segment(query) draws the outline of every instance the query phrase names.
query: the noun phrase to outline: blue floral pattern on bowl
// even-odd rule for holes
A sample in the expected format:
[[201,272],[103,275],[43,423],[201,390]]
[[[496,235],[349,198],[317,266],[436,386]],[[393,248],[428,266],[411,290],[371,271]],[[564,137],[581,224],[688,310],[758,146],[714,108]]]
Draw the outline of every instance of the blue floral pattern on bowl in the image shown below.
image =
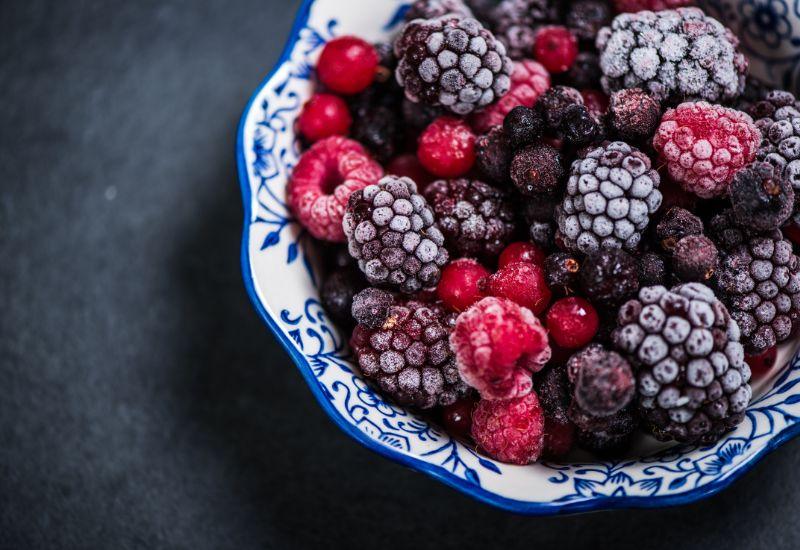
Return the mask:
[[[281,61],[253,95],[240,122],[237,145],[237,158],[245,211],[242,256],[243,275],[248,293],[260,315],[289,352],[323,408],[341,429],[369,448],[400,463],[426,473],[478,499],[518,513],[541,515],[623,507],[650,507],[686,503],[720,491],[755,464],[759,458],[798,432],[800,408],[800,361],[796,358],[751,406],[743,423],[735,431],[713,446],[673,446],[629,459],[572,463],[544,463],[523,467],[503,464],[480,455],[423,418],[390,403],[365,383],[351,362],[345,336],[328,319],[317,298],[318,267],[313,243],[292,217],[285,203],[285,183],[299,155],[293,124],[303,102],[312,93],[312,67],[322,45],[333,36],[352,32],[373,40],[385,39],[400,22],[406,5],[398,0],[352,0],[345,7],[335,0],[307,0],[300,11]],[[740,4],[753,4],[752,8],[773,3],[768,0],[749,0]]]

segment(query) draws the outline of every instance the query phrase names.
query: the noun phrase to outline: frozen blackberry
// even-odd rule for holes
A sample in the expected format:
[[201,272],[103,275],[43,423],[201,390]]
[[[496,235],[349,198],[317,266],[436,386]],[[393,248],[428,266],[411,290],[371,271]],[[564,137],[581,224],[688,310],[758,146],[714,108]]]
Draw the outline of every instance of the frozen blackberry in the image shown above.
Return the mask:
[[509,142],[502,127],[494,126],[488,133],[477,137],[475,144],[476,165],[481,173],[488,179],[497,184],[504,185],[509,181],[509,174],[512,152]]
[[428,409],[438,405],[445,406],[468,394],[469,388],[461,379],[448,341],[451,323],[449,316],[440,305],[410,301],[389,307],[384,323],[374,330],[364,325],[358,325],[353,332],[350,343],[362,373],[367,379],[372,381],[388,396],[399,404]]
[[561,127],[563,118],[567,108],[573,105],[584,105],[583,97],[577,89],[566,86],[554,86],[539,97],[534,107],[540,113],[549,129],[554,132],[558,132]]
[[602,84],[608,94],[628,88],[642,88],[659,100],[673,103],[698,99],[713,102],[734,100],[743,92],[748,65],[744,55],[737,50],[739,42],[730,30],[698,8],[681,8],[656,12],[645,11],[618,15],[610,27],[603,28],[597,36],[597,46],[600,52],[600,65],[603,72]]
[[612,14],[609,4],[603,0],[578,0],[572,3],[566,16],[566,25],[573,33],[580,40],[593,43],[600,29],[610,24],[612,18]]
[[649,94],[638,88],[617,91],[611,95],[608,112],[608,124],[623,140],[642,141],[653,136],[658,126],[661,116],[661,108],[659,102]]
[[512,159],[510,167],[510,178],[517,190],[524,195],[532,196],[544,194],[552,194],[559,190],[563,185],[561,180],[564,174],[563,162],[560,152],[547,144],[532,144],[515,153]]
[[575,146],[587,145],[602,138],[603,134],[603,128],[596,118],[592,116],[586,106],[574,104],[566,108],[564,112],[558,134],[563,138],[566,143]]
[[406,24],[394,45],[395,53],[399,60],[396,76],[409,100],[435,106],[441,106],[458,115],[465,115],[490,104],[509,91],[512,62],[507,56],[503,45],[475,19],[456,16],[451,14],[440,18],[427,20],[417,19]]
[[511,146],[514,149],[518,149],[533,143],[541,137],[545,127],[544,121],[540,113],[533,109],[520,105],[513,108],[505,117],[503,123],[503,128]]
[[490,259],[496,257],[510,240],[515,229],[514,210],[507,194],[481,181],[462,178],[449,180],[439,180],[432,183],[426,188],[424,195],[432,206],[436,219],[449,247],[463,256]]
[[597,54],[593,52],[580,52],[575,61],[567,73],[567,78],[571,85],[580,89],[593,89],[599,87],[602,74],[599,65],[599,58]]
[[370,287],[368,287],[355,294],[352,299],[351,314],[353,319],[359,324],[370,329],[376,329],[382,326],[387,318],[390,307],[394,305],[396,301],[394,295],[386,290]]
[[727,305],[732,317],[737,321],[742,334],[742,341],[749,353],[757,354],[787,339],[800,318],[800,259],[793,252],[791,242],[785,239],[779,230],[748,235],[731,227],[719,232],[718,219],[711,221],[717,231],[733,242],[741,239],[741,243],[728,246],[720,245],[721,258],[715,279],[720,298]]
[[711,444],[742,421],[752,393],[749,384],[750,370],[745,362],[739,327],[726,308],[710,288],[700,283],[686,283],[668,290],[661,286],[645,287],[640,290],[638,298],[628,302],[619,309],[618,326],[613,337],[615,346],[631,360],[637,374],[638,406],[648,428],[658,439],[690,443]]
[[649,252],[639,256],[639,263],[638,272],[640,284],[644,286],[663,285],[667,283],[668,272],[667,271],[667,264],[663,256],[657,253]]
[[352,326],[351,306],[355,295],[367,286],[363,276],[358,270],[352,267],[334,271],[325,279],[320,290],[320,301],[328,314],[333,321],[343,326]]
[[566,249],[586,253],[603,248],[624,248],[628,250],[636,250],[653,213],[660,207],[662,196],[658,189],[660,178],[647,155],[623,142],[607,142],[602,145],[584,151],[572,164],[570,177],[566,186],[566,194],[556,213],[558,232],[556,238]]
[[639,290],[638,265],[633,256],[620,249],[601,249],[588,255],[581,266],[580,273],[580,282],[583,292],[591,302],[604,306],[617,306]]
[[580,260],[575,256],[566,252],[556,252],[546,257],[544,264],[545,277],[548,287],[554,292],[561,295],[573,294],[578,287],[580,267]]
[[760,231],[765,231],[779,228],[790,216],[794,207],[795,193],[791,185],[780,176],[780,171],[770,164],[763,162],[757,162],[741,170],[736,174],[730,188],[730,197],[734,218],[738,224]]
[[769,93],[764,100],[756,104],[751,110],[756,121],[756,126],[761,132],[763,139],[757,153],[757,159],[771,164],[779,170],[782,177],[790,182],[796,192],[800,191],[800,109],[795,98],[791,93],[777,90]]
[[707,237],[703,235],[688,235],[679,240],[672,251],[672,271],[679,280],[685,282],[697,281],[702,282],[708,281],[714,273],[718,264],[718,252],[714,243]]
[[412,293],[435,286],[439,279],[442,267],[447,263],[448,253],[444,246],[444,236],[435,223],[433,212],[425,199],[417,193],[416,184],[408,177],[386,176],[375,185],[370,185],[351,194],[343,221],[343,228],[348,241],[349,250],[370,284],[377,286],[390,286],[398,288],[405,293]]
[[491,11],[490,18],[493,29],[498,39],[504,43],[509,55],[514,59],[530,57],[535,41],[536,31],[543,25],[558,22],[558,4],[556,0],[503,0]]
[[632,401],[635,393],[635,380],[630,364],[618,352],[606,350],[601,344],[593,343],[571,357],[567,366],[567,373],[574,386],[573,394],[576,405],[584,412],[595,417],[606,417],[618,413]]
[[703,233],[703,223],[701,219],[684,208],[673,206],[666,211],[656,226],[655,234],[658,241],[663,249],[668,252],[673,250],[677,242],[688,235],[699,235]]
[[417,0],[411,4],[405,15],[405,20],[410,21],[416,19],[431,19],[441,17],[450,14],[454,14],[459,16],[472,18],[474,15],[468,6],[461,0]]

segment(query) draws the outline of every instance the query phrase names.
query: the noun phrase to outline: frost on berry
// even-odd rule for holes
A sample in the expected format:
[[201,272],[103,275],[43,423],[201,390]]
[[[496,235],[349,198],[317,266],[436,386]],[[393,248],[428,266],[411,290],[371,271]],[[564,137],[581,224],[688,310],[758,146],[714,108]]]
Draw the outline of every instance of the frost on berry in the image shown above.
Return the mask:
[[547,339],[547,334],[541,323],[531,311],[507,299],[492,297],[486,297],[459,315],[450,338],[451,345],[455,353],[459,370],[463,379],[471,386],[478,390],[484,399],[507,399],[524,396],[530,392],[532,387],[531,374],[541,369],[550,358],[551,352]]
[[536,393],[531,392],[521,397],[504,400],[480,400],[472,415],[472,436],[479,447],[491,457],[506,463],[525,465],[535,462],[541,454],[544,446],[545,418]]
[[665,113],[653,139],[653,146],[660,154],[661,159],[666,163],[670,177],[686,190],[706,199],[725,195],[737,171],[754,161],[761,139],[761,134],[750,116],[740,111],[700,101],[684,103]]

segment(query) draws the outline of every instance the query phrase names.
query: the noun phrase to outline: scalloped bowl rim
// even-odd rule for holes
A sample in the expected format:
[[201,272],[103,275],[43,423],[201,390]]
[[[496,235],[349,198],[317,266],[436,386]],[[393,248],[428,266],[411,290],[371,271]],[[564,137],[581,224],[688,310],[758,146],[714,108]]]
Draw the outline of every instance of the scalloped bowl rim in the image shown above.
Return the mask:
[[[725,489],[749,471],[764,457],[800,433],[800,423],[795,423],[774,434],[765,446],[720,478],[685,492],[668,495],[636,495],[614,496],[597,495],[589,500],[572,502],[529,502],[505,497],[468,482],[440,466],[403,454],[375,441],[341,416],[322,392],[302,353],[298,351],[261,301],[256,290],[249,254],[252,196],[244,149],[244,135],[246,119],[262,90],[269,85],[274,75],[289,58],[294,46],[316,0],[303,0],[279,59],[248,100],[237,127],[236,152],[237,171],[244,205],[244,219],[241,249],[241,265],[244,284],[249,297],[262,320],[289,354],[318,402],[329,417],[339,428],[363,446],[399,464],[424,473],[463,493],[480,501],[517,514],[541,516],[627,508],[654,508],[687,504],[709,497]],[[799,349],[788,363],[794,363],[800,355]]]

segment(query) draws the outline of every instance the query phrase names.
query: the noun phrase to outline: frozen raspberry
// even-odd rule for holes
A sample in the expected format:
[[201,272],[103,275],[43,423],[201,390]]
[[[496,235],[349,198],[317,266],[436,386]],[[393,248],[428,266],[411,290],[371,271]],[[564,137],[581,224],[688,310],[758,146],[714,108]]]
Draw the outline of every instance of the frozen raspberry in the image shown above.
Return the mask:
[[483,282],[484,287],[487,295],[510,299],[520,305],[529,309],[535,314],[540,314],[549,304],[551,297],[551,293],[545,281],[544,273],[541,267],[530,263],[516,262],[501,268]]
[[780,176],[781,172],[772,165],[765,162],[757,162],[739,171],[735,176],[730,189],[730,197],[734,218],[739,225],[761,231],[766,231],[776,229],[783,225],[792,213],[795,200],[795,192],[791,184]]
[[302,135],[311,143],[330,136],[347,134],[352,122],[352,118],[345,101],[339,97],[331,94],[317,93],[305,104],[298,120],[298,128]]
[[362,39],[352,36],[342,36],[329,41],[324,47],[318,61],[316,69],[320,81],[329,89],[340,94],[355,94],[365,89],[373,82],[378,64],[379,59],[378,54],[373,46]]
[[599,319],[596,309],[587,301],[579,297],[566,297],[555,302],[547,313],[546,322],[551,337],[560,348],[574,349],[581,347],[589,343],[598,331]]
[[422,190],[436,178],[433,175],[426,171],[415,154],[409,153],[405,153],[392,159],[386,167],[387,174],[411,178]]
[[376,329],[383,325],[389,313],[389,308],[395,304],[395,298],[393,294],[385,290],[370,287],[362,290],[353,296],[352,300],[351,313],[354,320],[359,324],[371,329]]
[[636,13],[642,11],[658,11],[674,9],[689,6],[695,4],[695,0],[613,0],[614,6],[617,12],[624,13]]
[[479,391],[483,399],[509,399],[523,396],[529,393],[532,387],[531,373],[540,370],[549,359],[551,354],[547,339],[547,334],[541,323],[531,311],[508,299],[487,297],[472,306],[457,318],[450,342],[456,355],[459,371],[466,382]]
[[703,223],[701,219],[692,213],[685,209],[680,207],[671,207],[666,211],[657,225],[655,233],[658,240],[664,250],[669,252],[673,250],[677,242],[688,235],[699,235],[703,233]]
[[480,281],[489,276],[490,272],[475,260],[467,258],[460,258],[450,263],[443,269],[440,281],[437,287],[437,296],[450,310],[458,312],[465,310],[484,296],[480,288]]
[[540,29],[535,35],[534,50],[534,57],[549,71],[554,74],[566,72],[573,64],[578,54],[578,41],[575,35],[567,28],[560,26],[548,26]]
[[530,263],[539,266],[543,265],[545,258],[545,254],[541,247],[535,244],[528,242],[513,242],[506,247],[500,255],[498,262],[498,268],[503,268],[513,263],[521,262]]
[[571,422],[561,423],[545,415],[544,442],[544,448],[543,455],[549,458],[559,458],[569,453],[574,444],[575,438],[575,427]]
[[560,295],[566,295],[574,293],[578,286],[578,279],[580,268],[580,262],[578,258],[572,254],[564,252],[555,252],[547,257],[544,262],[545,276],[548,285],[552,291]]
[[578,39],[585,43],[593,43],[600,29],[610,23],[612,18],[611,10],[608,4],[605,0],[577,0],[572,3],[566,16],[566,25]]
[[584,261],[581,267],[580,276],[581,287],[584,293],[589,299],[598,304],[612,307],[617,306],[633,294],[639,289],[638,272],[638,266],[635,258],[621,249],[603,249],[589,255]]
[[482,175],[492,182],[504,186],[508,183],[509,175],[509,169],[513,150],[501,125],[490,128],[488,133],[477,136],[475,144],[476,166]]
[[761,377],[767,374],[774,366],[777,360],[777,354],[778,350],[776,346],[768,348],[766,351],[756,355],[745,354],[745,360],[751,369],[752,375],[755,379]]
[[526,106],[516,106],[508,113],[503,121],[503,129],[511,147],[516,150],[525,146],[532,144],[540,138],[545,128],[544,120],[540,113]]
[[488,132],[491,127],[503,124],[504,117],[516,106],[532,107],[539,97],[543,93],[550,87],[550,76],[544,66],[537,62],[529,59],[523,59],[514,63],[514,67],[511,77],[511,86],[508,93],[497,101],[481,111],[471,116],[471,123],[478,132]]
[[525,195],[531,196],[552,194],[558,191],[562,184],[561,180],[564,174],[563,160],[559,151],[548,145],[542,144],[534,144],[519,150],[514,156],[511,163],[510,172],[511,180],[519,192]]
[[450,14],[455,14],[464,17],[473,17],[472,10],[461,0],[415,0],[411,5],[405,15],[405,20],[410,21],[416,19],[431,19],[444,16]]
[[639,141],[649,139],[655,132],[661,118],[661,107],[659,102],[649,94],[638,88],[619,90],[610,96],[608,115],[609,126],[624,140]]
[[424,194],[431,205],[440,228],[450,250],[458,251],[461,255],[490,260],[496,258],[512,237],[515,227],[514,209],[508,194],[481,181],[460,178],[451,180],[441,180],[434,182],[427,187]]
[[736,172],[754,160],[761,140],[761,134],[749,115],[720,105],[713,105],[706,102],[682,103],[677,108],[668,110],[664,115],[653,140],[653,146],[660,154],[662,161],[666,163],[670,176],[686,190],[704,198],[711,198],[725,195]]
[[325,280],[320,290],[320,301],[331,319],[343,326],[352,326],[353,320],[351,313],[351,308],[355,295],[366,286],[366,282],[358,270],[352,266],[348,268],[334,271]]
[[293,171],[287,187],[288,204],[300,223],[316,238],[336,242],[345,242],[345,236],[342,227],[342,221],[350,194],[378,181],[383,175],[381,167],[369,157],[361,145],[354,141],[340,136],[333,136],[317,142],[302,155]]
[[467,437],[471,435],[472,421],[472,416],[477,404],[477,400],[471,395],[470,395],[442,408],[441,413],[441,421],[446,430],[451,434],[460,437]]
[[704,282],[710,279],[716,270],[719,258],[716,246],[708,237],[701,235],[692,235],[681,238],[676,244],[672,253],[672,271],[679,280],[686,282],[696,281]]
[[467,124],[461,120],[453,117],[439,117],[427,127],[420,137],[417,154],[420,161],[427,171],[439,177],[450,178],[458,177],[469,171],[475,160],[475,136]]
[[635,394],[635,379],[630,364],[618,353],[604,349],[602,345],[594,343],[573,356],[568,363],[568,371],[574,384],[574,398],[577,405],[583,411],[595,417],[605,417],[618,413],[631,402]]
[[503,462],[520,465],[530,464],[536,461],[541,454],[544,446],[544,416],[536,394],[529,393],[522,397],[505,400],[490,400],[482,399],[478,404],[472,416],[472,436],[479,447],[491,457]]

